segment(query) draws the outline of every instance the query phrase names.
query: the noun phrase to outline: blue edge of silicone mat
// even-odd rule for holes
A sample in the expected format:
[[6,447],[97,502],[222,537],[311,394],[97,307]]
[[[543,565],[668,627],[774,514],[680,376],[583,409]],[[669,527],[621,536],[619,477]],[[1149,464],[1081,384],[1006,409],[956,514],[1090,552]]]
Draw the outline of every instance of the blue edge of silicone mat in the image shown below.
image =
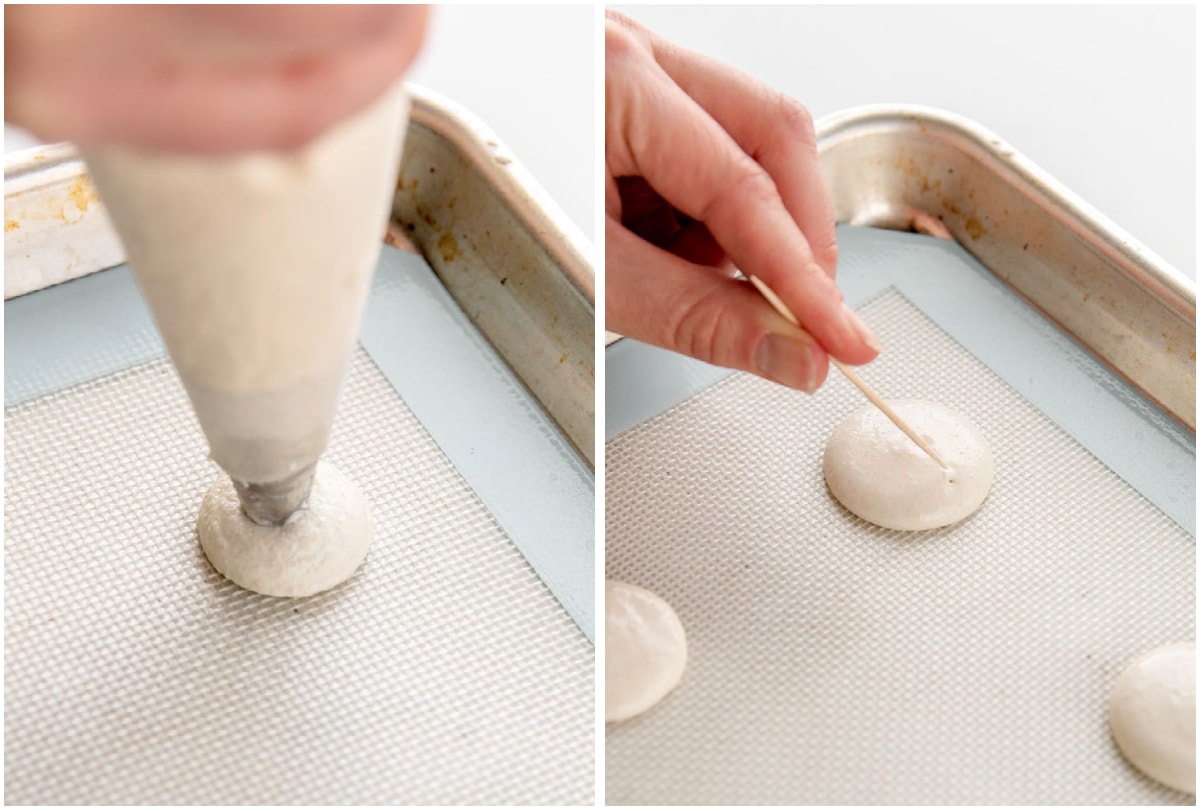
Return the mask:
[[[1195,435],[1173,420],[1018,297],[957,243],[915,234],[840,225],[838,283],[848,303],[857,308],[893,288],[1153,504],[1196,538],[1196,478]],[[606,439],[612,438],[699,393],[733,372],[624,338],[606,349]]]
[[[361,345],[590,642],[594,640],[594,538],[595,480],[591,469],[491,345],[467,319],[422,257],[383,247],[360,332]],[[122,265],[5,302],[5,408],[164,357],[165,348],[128,268]]]

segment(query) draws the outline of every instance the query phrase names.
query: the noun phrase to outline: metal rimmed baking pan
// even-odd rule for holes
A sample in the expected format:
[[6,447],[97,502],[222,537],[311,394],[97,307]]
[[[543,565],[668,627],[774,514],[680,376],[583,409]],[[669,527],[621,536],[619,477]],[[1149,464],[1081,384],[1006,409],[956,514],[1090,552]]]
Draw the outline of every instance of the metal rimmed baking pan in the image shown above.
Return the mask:
[[849,224],[908,229],[916,213],[923,211],[941,219],[955,239],[1000,279],[1173,417],[1195,432],[1195,285],[991,132],[959,116],[920,107],[870,107],[831,116],[821,120],[821,163],[834,197],[837,221]]
[[593,621],[594,479],[590,461],[593,310],[590,249],[486,127],[447,100],[415,88],[395,206],[327,456],[361,484],[372,506],[376,537],[364,566],[343,586],[304,600],[273,599],[238,589],[210,568],[196,541],[193,523],[203,491],[218,471],[205,457],[205,443],[81,163],[66,145],[36,150],[6,164],[5,779],[7,801],[38,803],[421,803],[591,803],[594,777]]
[[[753,804],[1190,803],[1191,798],[1152,783],[1125,762],[1107,734],[1107,697],[1118,674],[1136,656],[1163,643],[1195,638],[1194,290],[1191,285],[991,134],[953,115],[912,108],[853,110],[818,123],[822,162],[838,209],[841,290],[879,334],[886,350],[861,373],[886,398],[930,398],[971,416],[994,446],[997,480],[979,512],[960,524],[922,534],[875,528],[847,512],[828,494],[820,467],[824,444],[838,421],[863,403],[861,394],[837,374],[813,397],[622,339],[606,348],[606,576],[646,587],[676,606],[689,637],[689,666],[680,686],[652,712],[606,730],[606,799],[614,804]],[[918,212],[941,218],[955,241],[908,232]]]

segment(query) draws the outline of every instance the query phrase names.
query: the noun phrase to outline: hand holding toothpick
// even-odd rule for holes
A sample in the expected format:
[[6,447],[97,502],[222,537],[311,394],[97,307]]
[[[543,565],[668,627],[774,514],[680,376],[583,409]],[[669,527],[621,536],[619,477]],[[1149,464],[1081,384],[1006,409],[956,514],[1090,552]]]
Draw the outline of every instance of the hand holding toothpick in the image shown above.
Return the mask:
[[[802,103],[719,61],[670,43],[626,16],[609,9],[605,19],[605,329],[715,365],[747,372],[813,394],[827,377],[829,356],[854,365],[870,362],[880,350],[873,333],[843,301],[835,281],[837,256],[834,204],[822,174],[812,117]],[[762,307],[757,294],[734,276],[738,270],[770,283],[805,325],[797,330]]]

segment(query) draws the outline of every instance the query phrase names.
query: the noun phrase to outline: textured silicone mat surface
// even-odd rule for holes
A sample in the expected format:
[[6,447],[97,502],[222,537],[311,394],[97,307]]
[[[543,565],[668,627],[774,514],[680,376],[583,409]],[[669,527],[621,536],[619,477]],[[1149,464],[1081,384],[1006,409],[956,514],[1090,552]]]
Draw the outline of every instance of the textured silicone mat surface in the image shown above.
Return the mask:
[[820,467],[825,442],[839,421],[863,403],[862,395],[835,372],[814,398],[738,373],[609,442],[606,453],[606,576],[635,583],[662,595],[677,609],[689,636],[689,666],[681,685],[649,714],[606,730],[606,800],[613,804],[895,803],[920,804],[1191,803],[1191,798],[1160,787],[1126,765],[1107,733],[1107,700],[1116,676],[1135,656],[1162,643],[1195,638],[1195,547],[1191,537],[893,291],[860,308],[890,350],[863,372],[865,380],[889,398],[921,397],[946,404],[976,420],[993,446],[998,473],[982,509],[964,523],[921,534],[877,529],[844,510],[828,493]]
[[[422,257],[383,246],[361,328],[361,344],[430,435],[587,636],[593,638],[594,564],[594,474],[529,390],[463,312]],[[4,398],[6,408],[162,358],[166,351],[128,267],[121,265],[5,302]],[[545,335],[529,334],[530,349],[544,350]],[[537,493],[538,509],[529,509],[530,493]]]
[[[1170,417],[1023,300],[958,243],[912,233],[843,225],[837,228],[839,251],[838,284],[850,305],[857,307],[895,289],[965,349],[1194,537],[1196,526],[1196,435]],[[712,385],[732,372],[634,341],[622,340],[606,349],[606,438],[612,438]],[[1179,379],[1181,390],[1194,392],[1194,381]]]
[[5,796],[7,803],[308,804],[591,803],[594,790],[593,648],[374,365],[358,352],[326,457],[362,486],[372,506],[376,534],[365,565],[350,581],[324,594],[299,600],[266,598],[233,586],[208,565],[195,537],[195,519],[202,495],[217,472],[172,366],[160,360],[6,410],[5,423]]

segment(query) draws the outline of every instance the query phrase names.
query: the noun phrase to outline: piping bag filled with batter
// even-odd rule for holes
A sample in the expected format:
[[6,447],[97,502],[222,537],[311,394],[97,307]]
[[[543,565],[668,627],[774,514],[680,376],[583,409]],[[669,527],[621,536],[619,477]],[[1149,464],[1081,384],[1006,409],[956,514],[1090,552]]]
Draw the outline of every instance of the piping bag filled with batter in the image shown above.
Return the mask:
[[183,382],[209,444],[212,458],[231,477],[246,515],[259,525],[283,525],[304,503],[328,438],[390,210],[409,104],[403,85],[398,83],[376,100],[293,153],[257,152],[215,156],[147,153],[121,148],[90,149],[83,155],[126,251],[130,265]]

